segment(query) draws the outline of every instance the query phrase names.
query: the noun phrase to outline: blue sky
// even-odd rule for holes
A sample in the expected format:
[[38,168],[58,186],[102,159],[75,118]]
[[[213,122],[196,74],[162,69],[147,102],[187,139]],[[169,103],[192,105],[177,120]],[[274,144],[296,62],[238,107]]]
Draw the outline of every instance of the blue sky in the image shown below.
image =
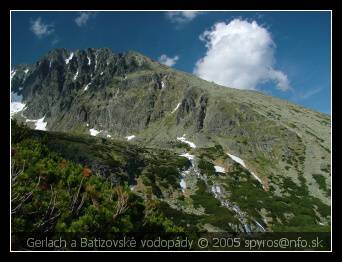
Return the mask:
[[202,78],[236,88],[257,90],[325,113],[330,114],[331,80],[331,63],[330,12],[263,12],[259,11],[247,12],[238,12],[225,12],[58,12],[12,12],[11,20],[12,66],[21,63],[33,63],[53,48],[63,47],[72,50],[93,47],[109,47],[115,52],[133,50],[172,66],[177,69],[195,74]]

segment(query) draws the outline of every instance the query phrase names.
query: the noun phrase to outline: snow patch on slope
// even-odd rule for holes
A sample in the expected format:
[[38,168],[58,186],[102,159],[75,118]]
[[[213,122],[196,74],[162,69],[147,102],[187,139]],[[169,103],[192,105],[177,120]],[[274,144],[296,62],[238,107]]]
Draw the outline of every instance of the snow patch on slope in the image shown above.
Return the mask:
[[191,148],[196,148],[196,145],[194,143],[187,140],[186,140],[185,136],[186,136],[184,133],[182,137],[177,137],[177,141],[178,140],[189,145]]
[[97,68],[97,53],[95,56],[95,72]]
[[228,156],[233,160],[241,165],[245,168],[247,169],[245,162],[240,158],[231,154],[227,153]]
[[171,113],[172,114],[176,112],[181,104],[182,103],[178,103],[176,107],[175,107]]
[[91,83],[92,82],[88,83],[84,88],[84,91],[87,91],[89,86]]
[[95,130],[97,129],[91,128],[93,129],[89,129],[90,135],[92,136],[96,136],[102,131]]
[[15,114],[21,111],[25,108],[25,104],[23,103],[22,102],[22,95],[18,95],[17,93],[11,92],[11,96],[10,113],[11,117]]
[[195,169],[194,162],[195,156],[190,154],[187,152],[179,155],[179,156],[187,158],[191,163],[191,166],[186,170],[181,172],[181,176],[180,185],[181,188],[183,193],[184,193],[187,187],[185,179],[186,176],[190,174],[191,171],[195,172],[196,175],[199,176],[199,172]]
[[65,63],[68,64],[69,64],[69,63],[72,59],[74,55],[73,51],[67,59],[65,59]]
[[219,186],[215,186],[213,185],[211,189],[212,193],[214,194],[215,198],[218,198],[218,195],[221,194],[221,188]]
[[47,122],[44,122],[45,115],[43,118],[35,120],[26,119],[26,122],[31,122],[35,123],[35,129],[38,130],[46,131],[47,130],[46,128]]
[[182,190],[183,194],[185,192],[186,188],[186,183],[183,177],[180,182],[180,186]]
[[228,156],[233,160],[241,165],[249,171],[252,175],[259,183],[263,184],[262,181],[255,173],[248,169],[248,168],[243,160],[240,158],[231,154],[227,153]]
[[129,141],[135,138],[135,135],[132,135],[124,137],[128,140],[126,141]]
[[225,173],[225,168],[220,166],[215,165],[214,167],[216,172],[221,173]]
[[44,122],[44,119],[45,117],[42,118],[37,120],[36,125],[36,130],[44,130],[45,132],[46,128],[47,122]]
[[250,172],[257,181],[263,185],[262,181],[254,172],[250,171]]
[[188,153],[182,153],[184,154],[180,154],[180,156],[185,157],[191,161],[192,160],[196,157],[195,156]]
[[258,225],[260,229],[261,228],[264,233],[266,230],[258,221],[254,220],[254,221],[257,225],[257,227]]
[[182,190],[183,194],[184,193],[187,187],[186,183],[185,178],[190,172],[190,170],[186,170],[186,171],[181,172],[181,175],[182,177],[180,181],[180,186]]
[[12,79],[15,75],[16,74],[16,70],[12,70],[11,73],[10,78],[11,76],[11,81]]
[[75,81],[77,78],[79,73],[78,69],[74,76],[73,80]]

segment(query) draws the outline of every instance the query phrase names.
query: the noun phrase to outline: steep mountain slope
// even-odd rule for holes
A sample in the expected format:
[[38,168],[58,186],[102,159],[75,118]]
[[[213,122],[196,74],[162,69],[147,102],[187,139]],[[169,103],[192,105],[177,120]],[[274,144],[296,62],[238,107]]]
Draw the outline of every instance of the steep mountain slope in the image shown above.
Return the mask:
[[[109,139],[124,140],[131,144],[173,152],[190,160],[191,164],[186,170],[179,170],[180,188],[167,190],[163,185],[157,197],[162,198],[173,208],[189,214],[203,214],[204,210],[212,208],[215,202],[203,202],[204,198],[218,202],[225,211],[212,210],[214,216],[229,217],[230,211],[243,227],[235,226],[234,230],[260,230],[264,227],[275,230],[286,230],[286,226],[300,224],[297,209],[307,210],[306,217],[316,213],[317,218],[308,223],[323,227],[330,224],[329,214],[320,207],[330,204],[330,157],[330,129],[331,125],[329,116],[253,91],[244,91],[223,87],[162,65],[138,53],[113,54],[110,49],[90,49],[71,52],[64,49],[57,49],[50,52],[33,65],[18,65],[11,71],[12,93],[12,117],[24,122],[33,128],[77,134],[92,135]],[[138,176],[129,183],[140,185],[151,183],[152,176],[143,182]],[[220,223],[207,222],[206,227],[213,231]],[[278,209],[279,201],[288,205]],[[257,218],[259,222],[245,223]],[[109,174],[118,174],[109,168]],[[152,174],[157,174],[158,170],[154,168]],[[82,155],[82,150],[77,150],[78,154]],[[178,200],[180,195],[186,200]]]

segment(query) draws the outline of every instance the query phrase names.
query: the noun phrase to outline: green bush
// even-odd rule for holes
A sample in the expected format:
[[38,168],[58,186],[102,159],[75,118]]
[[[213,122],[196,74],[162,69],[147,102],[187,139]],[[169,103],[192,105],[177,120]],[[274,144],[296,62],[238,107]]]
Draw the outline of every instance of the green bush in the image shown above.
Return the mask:
[[315,180],[319,186],[320,189],[326,192],[328,191],[327,185],[326,183],[326,179],[323,175],[319,174],[314,174],[312,175]]
[[213,164],[203,159],[200,159],[198,163],[198,167],[200,168],[202,172],[210,176],[211,175],[215,175],[215,169]]
[[[59,232],[79,232],[93,234],[97,232],[147,232],[152,227],[157,228],[163,232],[182,232],[183,228],[175,224],[159,211],[154,211],[147,216],[146,207],[143,199],[131,193],[129,189],[122,185],[114,185],[104,178],[93,174],[85,176],[85,166],[66,159],[49,149],[47,145],[43,144],[43,137],[39,136],[33,137],[30,130],[20,130],[26,128],[14,124],[13,132],[18,136],[12,146],[12,166],[13,174],[16,178],[12,182],[12,234],[15,241],[17,232],[35,232],[55,234]],[[179,174],[176,169],[165,168],[162,172],[157,172],[167,180]],[[118,192],[127,198],[123,212],[116,215],[119,198]],[[156,195],[161,194],[160,189],[155,186],[153,190]],[[121,186],[122,190],[116,190]],[[152,181],[154,176],[150,176]]]

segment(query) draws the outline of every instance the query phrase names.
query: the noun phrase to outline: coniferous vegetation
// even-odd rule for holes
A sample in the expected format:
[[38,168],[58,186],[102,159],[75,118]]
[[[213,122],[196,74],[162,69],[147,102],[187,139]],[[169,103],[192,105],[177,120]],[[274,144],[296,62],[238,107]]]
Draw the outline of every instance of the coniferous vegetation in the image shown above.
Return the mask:
[[13,142],[11,156],[12,154],[12,233],[15,240],[16,233],[39,232],[51,233],[66,232],[76,233],[81,232],[90,234],[96,232],[148,232],[152,230],[160,232],[180,232],[184,230],[181,226],[177,226],[158,209],[158,201],[154,200],[155,204],[151,204],[151,200],[145,199],[131,192],[127,184],[114,184],[109,179],[96,175],[96,171],[87,166],[65,159],[60,154],[53,151],[46,145],[48,137],[40,136],[33,136],[31,131],[23,125],[19,125],[12,121]]

